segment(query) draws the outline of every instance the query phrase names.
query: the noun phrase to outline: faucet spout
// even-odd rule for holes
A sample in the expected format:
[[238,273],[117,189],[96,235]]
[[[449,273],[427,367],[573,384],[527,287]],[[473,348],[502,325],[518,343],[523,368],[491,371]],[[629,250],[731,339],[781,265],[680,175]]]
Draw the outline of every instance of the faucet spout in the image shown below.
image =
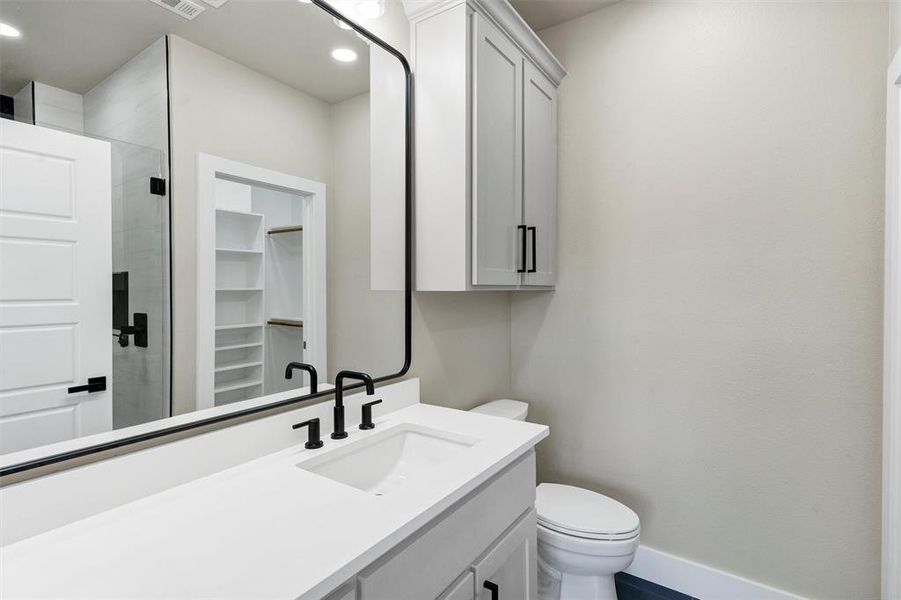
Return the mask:
[[335,406],[333,410],[334,418],[334,430],[330,437],[333,439],[344,439],[348,435],[345,429],[345,424],[344,413],[345,409],[343,399],[345,380],[352,379],[360,381],[364,384],[367,395],[374,395],[374,383],[370,375],[362,372],[343,370],[336,375],[335,382]]
[[310,392],[314,394],[318,392],[318,376],[316,368],[312,364],[297,362],[291,362],[286,366],[285,373],[285,379],[292,379],[293,371],[296,369],[305,371],[309,374],[310,380]]

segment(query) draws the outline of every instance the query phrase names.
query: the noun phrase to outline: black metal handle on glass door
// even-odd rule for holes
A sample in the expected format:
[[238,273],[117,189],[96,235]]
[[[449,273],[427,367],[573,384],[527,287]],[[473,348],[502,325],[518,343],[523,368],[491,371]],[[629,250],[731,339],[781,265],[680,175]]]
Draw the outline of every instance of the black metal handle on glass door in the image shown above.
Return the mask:
[[491,592],[491,600],[499,600],[500,596],[499,591],[499,586],[495,583],[487,580],[483,583],[483,587]]
[[532,244],[532,249],[531,254],[532,264],[531,268],[526,272],[531,273],[535,273],[537,270],[537,227],[531,226],[526,228],[531,232]]
[[527,268],[527,227],[524,225],[518,225],[517,228],[521,233],[521,267],[517,269],[517,273],[525,273]]

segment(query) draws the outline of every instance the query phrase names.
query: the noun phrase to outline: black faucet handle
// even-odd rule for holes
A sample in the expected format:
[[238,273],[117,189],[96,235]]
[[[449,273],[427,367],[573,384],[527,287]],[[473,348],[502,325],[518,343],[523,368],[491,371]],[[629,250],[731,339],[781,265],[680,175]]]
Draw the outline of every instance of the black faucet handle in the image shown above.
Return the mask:
[[305,449],[316,449],[321,448],[324,444],[320,437],[320,418],[314,418],[307,421],[292,425],[292,429],[299,429],[304,427],[308,427],[308,440],[305,444]]
[[369,430],[375,428],[372,418],[372,406],[382,403],[382,399],[379,399],[362,405],[362,423],[358,426],[362,430]]

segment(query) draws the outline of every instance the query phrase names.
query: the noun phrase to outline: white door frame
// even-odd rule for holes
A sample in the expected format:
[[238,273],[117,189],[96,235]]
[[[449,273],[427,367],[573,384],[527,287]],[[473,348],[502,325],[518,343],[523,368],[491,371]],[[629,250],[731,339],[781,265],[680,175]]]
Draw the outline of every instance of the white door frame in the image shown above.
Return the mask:
[[303,279],[313,285],[305,285],[303,290],[304,322],[304,338],[307,344],[304,354],[305,362],[312,363],[323,378],[327,372],[326,211],[326,187],[323,183],[203,153],[197,153],[197,215],[196,340],[196,388],[195,409],[214,407],[215,323],[215,265],[215,199],[217,178],[253,185],[262,185],[313,199],[306,204],[303,222],[316,225],[304,229]]
[[899,50],[888,70],[886,180],[884,363],[883,472],[882,591],[882,599],[887,600],[901,600],[901,113],[901,50]]

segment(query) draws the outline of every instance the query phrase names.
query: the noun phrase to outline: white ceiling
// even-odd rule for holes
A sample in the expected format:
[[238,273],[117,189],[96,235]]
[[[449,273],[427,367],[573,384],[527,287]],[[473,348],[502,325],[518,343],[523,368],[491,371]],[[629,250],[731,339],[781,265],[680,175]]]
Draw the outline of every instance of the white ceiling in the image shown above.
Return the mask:
[[[0,92],[11,96],[32,80],[78,93],[85,93],[142,50],[164,35],[172,33],[275,79],[331,103],[365,92],[369,89],[368,48],[353,32],[336,28],[329,16],[313,5],[291,0],[230,0],[218,10],[202,3],[206,10],[190,22],[147,0],[0,0],[0,20],[19,28],[23,37],[16,39],[0,38]],[[341,46],[356,50],[360,58],[354,63],[338,63],[330,57],[331,49]]]
[[510,0],[513,6],[533,29],[537,31],[584,15],[620,1],[621,0]]

